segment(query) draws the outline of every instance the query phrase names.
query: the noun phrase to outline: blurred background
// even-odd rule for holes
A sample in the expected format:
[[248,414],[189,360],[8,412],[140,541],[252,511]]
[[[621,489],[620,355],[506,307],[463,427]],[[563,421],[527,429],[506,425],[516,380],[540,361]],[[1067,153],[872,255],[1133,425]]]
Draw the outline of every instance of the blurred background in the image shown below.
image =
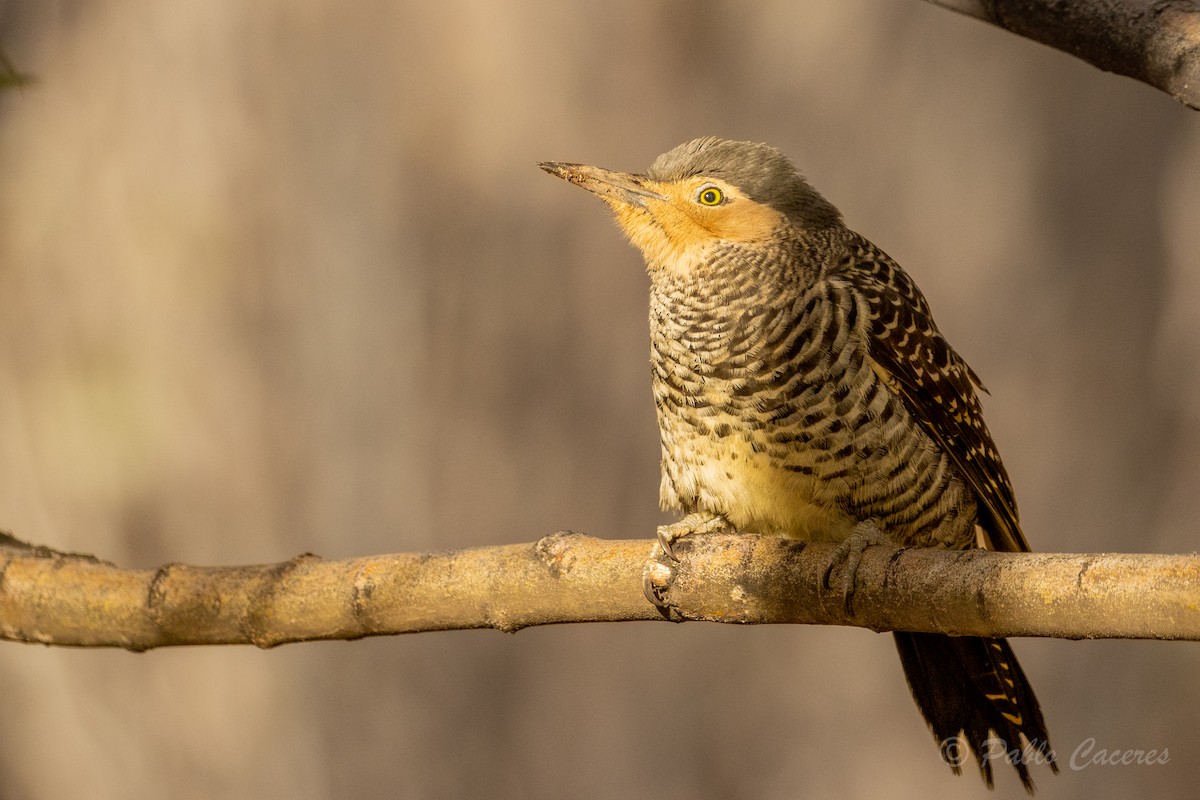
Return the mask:
[[[581,161],[636,171],[679,142],[704,134],[768,141],[786,151],[855,228],[891,253],[923,286],[944,332],[990,386],[987,417],[1015,483],[1028,538],[1041,551],[1194,552],[1200,528],[1200,117],[1155,90],[918,0],[499,2],[184,1],[165,3],[0,0],[0,46],[36,83],[0,94],[0,526],[31,542],[94,553],[129,567],[278,561],[305,550],[334,558],[524,542],[565,527],[603,537],[648,538],[667,517],[657,510],[658,448],[647,366],[646,275],[599,202],[536,169],[537,160]],[[169,649],[141,654],[0,645],[0,796],[6,798],[615,797],[1024,796],[1010,768],[989,795],[976,774],[951,775],[910,699],[890,637],[853,629],[631,623],[437,634],[281,647]],[[1015,646],[1040,697],[1064,773],[1035,772],[1043,798],[1177,794],[1200,783],[1200,649],[1195,643],[1021,641]],[[1091,739],[1096,750],[1168,749],[1166,765],[1072,768],[1069,756]]]

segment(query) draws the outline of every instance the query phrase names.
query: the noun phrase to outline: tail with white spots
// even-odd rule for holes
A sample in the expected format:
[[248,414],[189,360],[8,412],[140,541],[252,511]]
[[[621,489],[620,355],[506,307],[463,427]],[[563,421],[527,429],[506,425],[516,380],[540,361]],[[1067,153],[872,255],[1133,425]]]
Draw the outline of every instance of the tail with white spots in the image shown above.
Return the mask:
[[896,632],[895,637],[905,674],[915,700],[938,742],[942,755],[957,775],[966,755],[960,750],[962,739],[978,761],[981,773],[989,788],[993,785],[991,759],[1007,759],[1016,769],[1028,793],[1035,789],[1027,767],[1042,760],[1058,772],[1036,696],[1006,640],[974,637],[952,637],[939,634]]

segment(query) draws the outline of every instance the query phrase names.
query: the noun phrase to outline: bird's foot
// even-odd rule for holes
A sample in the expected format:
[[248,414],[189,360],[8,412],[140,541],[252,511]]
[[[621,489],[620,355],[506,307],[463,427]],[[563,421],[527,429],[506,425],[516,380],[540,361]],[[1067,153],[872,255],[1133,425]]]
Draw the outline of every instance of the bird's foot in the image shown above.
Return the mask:
[[677,612],[671,607],[666,595],[675,577],[674,565],[679,561],[674,549],[675,543],[684,535],[726,533],[733,532],[734,528],[723,515],[701,512],[689,514],[677,522],[661,526],[657,530],[657,541],[650,557],[645,564],[643,574],[643,591],[648,601],[655,605],[666,619],[682,621]]
[[842,573],[841,586],[844,611],[848,616],[852,614],[852,605],[856,584],[856,578],[863,554],[868,547],[880,545],[896,548],[896,544],[883,533],[875,520],[867,520],[857,524],[847,538],[841,542],[824,571],[822,577],[822,587],[826,590],[832,590],[831,579],[833,571],[840,565],[844,565]]
[[682,536],[697,534],[707,534],[730,533],[734,532],[734,528],[723,515],[703,512],[689,514],[677,522],[657,527],[657,545],[668,558],[673,561],[679,561],[674,551],[674,545]]

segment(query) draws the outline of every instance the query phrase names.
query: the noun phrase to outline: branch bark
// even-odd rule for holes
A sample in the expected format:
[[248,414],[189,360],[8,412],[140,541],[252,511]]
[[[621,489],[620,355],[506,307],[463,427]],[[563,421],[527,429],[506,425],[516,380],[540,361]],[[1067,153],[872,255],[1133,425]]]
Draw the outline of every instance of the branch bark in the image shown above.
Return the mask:
[[1200,110],[1200,6],[1190,0],[1076,0],[1072,2],[1057,0],[927,0],[932,3],[993,24],[1019,35],[1071,54],[1101,69],[1134,78],[1164,91],[1191,108]]
[[[6,535],[0,542],[0,639],[56,645],[121,647],[136,651],[171,645],[246,644],[268,647],[290,642],[465,628],[493,628],[505,631],[552,623],[663,619],[642,594],[641,575],[653,544],[650,540],[603,540],[564,531],[531,543],[431,554],[398,554],[329,562],[307,553],[274,565],[204,568],[171,563],[154,571],[124,570],[90,556],[30,546]],[[868,549],[859,568],[853,613],[845,613],[840,593],[820,589],[820,578],[834,547],[755,536],[691,536],[679,541],[667,599],[684,619],[734,623],[799,623],[853,625],[880,631],[900,629],[961,635],[1200,639],[1200,557],[1193,555],[1080,555]]]

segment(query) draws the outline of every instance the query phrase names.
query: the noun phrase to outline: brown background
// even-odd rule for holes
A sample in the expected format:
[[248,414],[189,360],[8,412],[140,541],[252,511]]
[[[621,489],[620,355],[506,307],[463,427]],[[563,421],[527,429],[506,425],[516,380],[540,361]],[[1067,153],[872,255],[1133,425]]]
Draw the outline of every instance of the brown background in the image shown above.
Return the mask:
[[[310,550],[329,558],[529,541],[563,527],[608,537],[648,537],[657,523],[658,452],[646,360],[645,274],[597,201],[537,170],[538,159],[578,160],[635,171],[678,142],[706,133],[768,141],[786,150],[855,227],[893,254],[923,286],[943,329],[993,389],[986,414],[1015,482],[1029,539],[1038,550],[1192,552],[1200,539],[1200,118],[1156,91],[925,3],[836,0],[793,2],[346,2],[298,0],[144,3],[0,1],[0,44],[38,83],[0,96],[0,525],[31,541],[97,553],[125,565],[263,563]],[[850,629],[625,624],[425,635],[348,643],[125,653],[0,646],[0,796],[8,798],[604,797],[1021,796],[1009,769],[994,794],[944,768],[906,690],[890,638]],[[1043,798],[1173,794],[1199,782],[1200,649],[1191,643],[1025,641],[1016,646],[1041,698],[1066,774],[1037,773]],[[1099,749],[1169,748],[1167,765],[1070,769],[1070,754],[1091,736]]]

